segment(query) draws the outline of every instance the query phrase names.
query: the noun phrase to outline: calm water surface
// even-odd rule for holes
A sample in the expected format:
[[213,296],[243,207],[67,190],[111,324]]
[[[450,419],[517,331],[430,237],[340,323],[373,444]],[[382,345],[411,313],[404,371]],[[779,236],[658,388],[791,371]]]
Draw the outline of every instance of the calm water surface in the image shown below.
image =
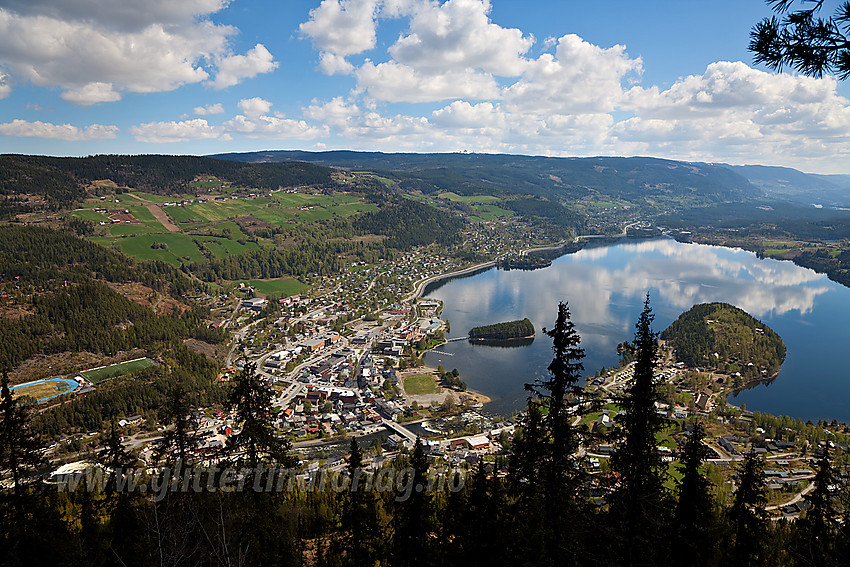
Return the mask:
[[441,282],[431,287],[425,295],[445,301],[443,317],[451,323],[449,338],[463,336],[474,326],[529,317],[538,332],[532,345],[517,347],[493,347],[461,341],[451,342],[425,355],[426,364],[458,369],[470,388],[488,395],[494,400],[486,408],[495,413],[510,414],[526,405],[523,384],[544,376],[552,356],[551,341],[540,331],[553,325],[559,301],[567,301],[587,355],[584,361],[586,375],[617,363],[616,344],[632,338],[634,326],[647,290],[656,316],[654,328],[659,331],[696,303],[722,301],[739,307],[774,328],[786,343],[787,357],[775,382],[742,392],[733,402],[746,404],[749,409],[789,415],[804,419],[837,419],[850,422],[850,375],[847,364],[850,353],[850,290],[813,271],[783,261],[756,258],[751,252],[704,245],[679,243],[665,238],[590,248],[557,259],[546,269],[531,271],[502,271],[495,268],[473,276]]

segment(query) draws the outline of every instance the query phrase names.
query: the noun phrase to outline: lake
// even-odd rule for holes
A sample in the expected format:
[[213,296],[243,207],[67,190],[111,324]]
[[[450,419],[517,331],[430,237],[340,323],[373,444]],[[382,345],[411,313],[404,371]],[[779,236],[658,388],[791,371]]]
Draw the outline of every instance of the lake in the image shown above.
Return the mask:
[[553,326],[559,301],[567,301],[585,351],[585,375],[593,375],[598,368],[617,366],[616,344],[633,338],[634,325],[648,291],[655,316],[654,330],[661,331],[693,304],[720,301],[737,306],[769,325],[783,338],[787,348],[787,357],[775,382],[749,389],[730,399],[735,404],[745,403],[748,409],[805,419],[850,421],[850,373],[847,368],[850,345],[850,290],[815,272],[786,261],[758,258],[752,252],[706,245],[680,243],[667,237],[588,248],[556,259],[550,267],[532,271],[503,271],[494,268],[471,276],[439,281],[426,288],[425,296],[444,301],[443,318],[451,323],[449,338],[465,336],[471,327],[528,317],[538,331],[532,345],[512,347],[489,346],[462,341],[450,342],[425,355],[428,366],[442,365],[448,370],[457,368],[470,388],[490,396],[493,401],[484,409],[507,416],[524,407],[527,395],[522,385],[544,376],[552,357],[551,341],[541,330]]

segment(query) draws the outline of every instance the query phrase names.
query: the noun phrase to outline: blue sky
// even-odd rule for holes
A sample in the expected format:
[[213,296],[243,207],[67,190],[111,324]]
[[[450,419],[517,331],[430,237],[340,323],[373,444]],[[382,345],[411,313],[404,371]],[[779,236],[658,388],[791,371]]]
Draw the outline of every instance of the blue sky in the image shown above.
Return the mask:
[[761,0],[674,1],[456,0],[134,0],[4,0],[0,13],[0,152],[59,155],[110,153],[202,154],[267,149],[494,152],[560,156],[643,155],[689,160],[784,165],[812,172],[850,174],[850,86],[829,77],[818,79],[774,73],[754,65],[746,49],[750,27],[771,12]]

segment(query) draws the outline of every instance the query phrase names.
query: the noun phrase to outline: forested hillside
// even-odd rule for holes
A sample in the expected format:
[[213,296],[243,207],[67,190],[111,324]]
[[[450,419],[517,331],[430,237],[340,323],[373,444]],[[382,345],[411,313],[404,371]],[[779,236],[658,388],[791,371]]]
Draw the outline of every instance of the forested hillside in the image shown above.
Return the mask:
[[197,284],[174,267],[163,262],[152,260],[137,262],[118,252],[98,245],[65,231],[38,226],[16,225],[0,225],[0,281],[7,282],[14,281],[16,286],[25,285],[44,287],[67,281],[84,282],[94,278],[116,283],[139,282],[158,291],[168,291],[176,298]]
[[225,338],[220,332],[207,329],[202,310],[186,306],[166,315],[156,315],[150,308],[131,301],[106,284],[137,284],[161,293],[170,293],[176,298],[199,283],[170,266],[156,261],[135,262],[129,258],[65,232],[34,226],[0,225],[0,286],[3,292],[2,307],[5,316],[0,319],[0,368],[11,369],[35,354],[48,354],[69,351],[84,351],[110,356],[122,350],[177,344],[190,337],[218,343]]
[[662,333],[661,338],[670,341],[674,346],[678,360],[693,368],[699,367],[730,373],[739,372],[746,378],[775,375],[785,358],[785,345],[777,333],[739,308],[723,303],[697,304],[681,315]]
[[300,185],[323,185],[332,183],[330,169],[313,164],[289,162],[285,163],[247,164],[195,156],[136,155],[102,155],[79,158],[65,158],[38,156],[2,155],[0,159],[0,196],[5,197],[3,204],[11,213],[16,211],[10,207],[20,204],[22,195],[42,195],[50,208],[67,207],[85,197],[85,187],[98,180],[109,180],[120,186],[159,194],[184,193],[190,189],[190,184],[198,175],[211,175],[231,183],[235,187],[267,189]]
[[354,220],[352,225],[359,234],[379,234],[387,237],[386,246],[402,249],[434,243],[442,245],[458,244],[458,235],[465,223],[463,219],[455,215],[418,202],[406,199],[398,199],[386,205],[376,212],[366,214]]

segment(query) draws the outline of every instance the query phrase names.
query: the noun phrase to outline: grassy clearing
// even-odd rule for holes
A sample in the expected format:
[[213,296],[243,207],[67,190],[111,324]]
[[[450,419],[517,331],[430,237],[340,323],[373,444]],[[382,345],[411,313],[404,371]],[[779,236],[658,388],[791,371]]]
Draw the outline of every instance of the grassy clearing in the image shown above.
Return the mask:
[[72,211],[71,216],[82,219],[92,221],[97,223],[101,222],[105,222],[109,220],[107,216],[103,214],[95,212],[89,209],[85,210]]
[[503,209],[495,205],[479,205],[472,207],[475,211],[475,216],[485,220],[492,220],[492,219],[504,216],[513,216],[514,212],[509,210]]
[[392,187],[395,183],[393,180],[379,176],[373,174],[372,178],[381,183],[385,186],[388,187]]
[[265,295],[275,294],[284,297],[300,293],[309,287],[296,279],[290,278],[280,278],[268,280],[248,280],[246,283],[256,288],[256,290]]
[[405,392],[409,395],[435,394],[440,392],[440,389],[437,384],[436,379],[432,374],[414,374],[404,378],[404,386]]
[[500,198],[490,195],[461,195],[451,192],[444,192],[437,195],[440,198],[448,199],[454,202],[459,202],[469,204],[487,204],[500,201]]
[[159,228],[154,227],[143,224],[116,224],[109,226],[109,234],[112,236],[141,235],[163,232],[167,230],[159,224]]
[[175,207],[168,207],[166,211],[175,223],[181,224],[186,223],[194,223],[207,222],[207,220],[194,212],[190,207],[184,206],[179,206]]
[[198,240],[214,255],[219,258],[230,255],[238,255],[250,250],[255,250],[260,247],[254,242],[248,242],[243,245],[234,240],[229,240],[224,238],[206,237],[199,237]]
[[137,359],[139,360],[128,361],[79,373],[89,380],[95,383],[110,379],[115,377],[132,373],[157,365],[157,363],[147,358]]
[[[138,259],[160,259],[178,267],[185,260],[198,263],[205,258],[190,236],[180,233],[163,233],[161,234],[145,234],[118,239],[114,241],[122,252]],[[167,249],[155,249],[150,247],[154,242],[167,244]]]

